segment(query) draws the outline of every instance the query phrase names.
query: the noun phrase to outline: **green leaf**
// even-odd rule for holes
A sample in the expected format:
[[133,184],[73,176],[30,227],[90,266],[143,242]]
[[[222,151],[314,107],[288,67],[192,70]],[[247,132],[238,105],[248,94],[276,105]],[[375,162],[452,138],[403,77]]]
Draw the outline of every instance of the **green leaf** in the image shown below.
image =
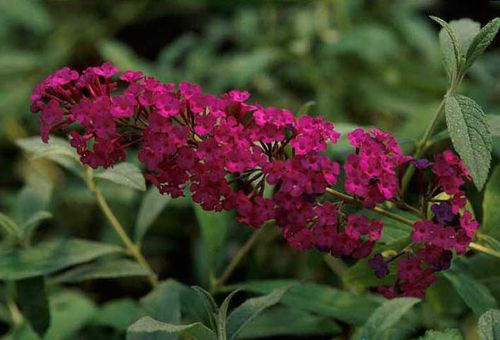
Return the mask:
[[[480,29],[480,24],[471,20],[471,19],[466,18],[452,21],[449,24],[457,40],[457,44],[459,53],[459,60],[461,63],[465,56],[470,45]],[[454,68],[458,71],[457,64],[455,64],[454,59],[450,59],[450,57],[454,51],[451,40],[446,32],[442,31],[440,34],[440,41],[443,50],[448,50],[444,52],[445,58],[445,64],[450,72]]]
[[489,309],[498,307],[496,301],[487,287],[472,277],[463,273],[456,273],[450,271],[442,273],[453,285],[466,304],[470,307],[476,316],[478,317]]
[[53,218],[51,213],[47,211],[42,210],[37,212],[35,212],[25,223],[24,221],[23,227],[22,227],[26,236],[24,237],[28,237],[33,234],[33,233],[40,224],[42,222],[45,220]]
[[486,312],[480,316],[478,323],[478,328],[480,340],[496,340],[500,339],[500,310],[496,309],[493,309]]
[[239,292],[241,291],[241,289],[237,289],[237,290],[232,291],[224,300],[219,309],[217,317],[217,333],[220,334],[226,334],[227,330],[227,314],[229,307],[230,302],[233,296]]
[[231,222],[228,212],[220,212],[204,211],[197,203],[194,207],[195,213],[199,224],[206,253],[206,259],[210,271],[209,275],[212,276],[215,274],[215,270],[216,260],[222,247],[224,241]]
[[465,56],[472,42],[480,30],[480,23],[472,20],[468,18],[461,18],[463,19],[449,21],[449,24],[455,35],[457,40],[460,56]]
[[461,95],[454,95],[446,98],[445,105],[446,121],[454,147],[462,158],[470,173],[478,190],[481,190],[487,180],[491,159],[492,141],[488,126],[485,120],[485,116],[479,105],[469,98]]
[[126,331],[129,325],[138,319],[141,313],[141,309],[138,303],[131,299],[125,298],[123,299],[114,300],[104,304],[100,308],[95,314],[93,318],[92,323],[97,325],[111,327],[122,331]]
[[5,233],[6,234],[11,236],[15,238],[19,238],[22,234],[22,231],[20,226],[13,220],[8,216],[0,212],[0,226]]
[[386,301],[379,307],[375,310],[363,327],[360,332],[361,336],[371,340],[385,339],[386,333],[392,330],[392,329],[398,322],[414,305],[421,300],[414,298],[397,298],[395,299]]
[[341,330],[340,326],[333,321],[326,317],[320,317],[304,311],[293,308],[280,306],[276,306],[264,311],[263,313],[259,315],[244,328],[240,334],[240,338],[244,339],[253,338],[268,338],[277,336],[286,337],[286,336],[308,338],[309,336],[330,335],[328,336],[339,334]]
[[89,280],[117,278],[136,276],[147,276],[148,272],[140,265],[137,262],[125,259],[114,259],[112,260],[102,261],[78,266],[78,267],[68,270],[54,278],[54,281],[58,283],[75,283]]
[[436,275],[436,281],[426,290],[426,300],[432,307],[435,311],[441,315],[450,315],[456,316],[463,315],[467,308],[467,307],[460,296],[454,288],[450,281],[441,275]]
[[380,279],[376,277],[373,269],[369,265],[369,260],[367,257],[366,259],[362,259],[356,262],[353,266],[349,267],[342,277],[342,280],[345,286],[348,286],[357,288],[374,287],[380,285],[390,285],[390,283],[394,281],[395,277],[395,270],[396,262],[392,261],[389,266],[390,266],[390,274]]
[[198,322],[186,325],[175,325],[158,321],[146,316],[137,321],[128,328],[127,335],[127,339],[130,340],[141,339],[139,340],[158,339],[154,335],[161,335],[162,339],[166,336],[178,334],[187,337],[198,340],[216,340],[216,336],[214,332],[202,324]]
[[[95,312],[96,308],[92,301],[82,294],[75,291],[62,291],[51,295],[49,300],[51,319],[51,324],[47,333],[44,339],[74,339],[75,333],[88,323],[92,318]],[[12,339],[32,340],[37,340],[41,338],[36,335],[30,327],[26,325],[15,330]]]
[[500,18],[495,18],[483,27],[480,31],[475,37],[471,43],[467,51],[466,58],[466,68],[470,67],[474,62],[486,49],[491,43],[495,37],[500,27]]
[[62,291],[64,292],[59,292],[50,297],[51,325],[46,335],[46,339],[71,339],[75,338],[73,335],[89,322],[96,312],[96,308],[93,302],[83,294],[76,291]]
[[32,230],[35,226],[36,225],[45,220],[50,219],[53,217],[52,213],[48,211],[42,210],[35,212],[29,219],[25,221],[23,225],[23,229],[28,230]]
[[229,340],[233,340],[238,338],[240,332],[253,320],[266,309],[277,304],[281,299],[290,286],[286,286],[274,290],[267,295],[260,297],[248,299],[230,313],[227,322],[227,335]]
[[151,187],[145,194],[142,201],[141,206],[138,213],[135,225],[135,230],[134,239],[136,243],[140,243],[148,230],[156,219],[171,200],[171,196],[167,195],[162,195],[156,187]]
[[[364,209],[360,212],[368,217],[380,219],[384,222],[384,226],[382,234],[380,241],[383,243],[388,244],[399,242],[408,238],[410,235],[413,229],[412,227],[402,223],[394,220],[385,216],[381,216],[371,210],[367,209]],[[412,213],[395,209],[393,209],[394,212],[400,215],[409,219],[411,219],[415,216]]]
[[146,186],[144,177],[140,169],[135,165],[131,163],[120,163],[111,168],[107,169],[101,173],[96,174],[95,177],[108,180],[117,184],[125,186],[134,189],[142,191],[146,191]]
[[53,161],[65,168],[74,172],[77,172],[81,167],[78,154],[76,152],[69,144],[67,140],[60,138],[51,136],[49,142],[50,143],[43,143],[39,137],[30,137],[17,140],[16,143],[20,148],[27,152],[32,153],[34,159],[41,158],[45,158]]
[[33,181],[25,185],[21,191],[18,194],[16,198],[16,203],[14,215],[19,224],[24,225],[30,224],[29,230],[22,231],[29,236],[29,233],[33,231],[41,220],[37,215],[43,212],[45,212],[49,205],[52,194],[52,184],[45,178],[41,177],[36,179],[38,181]]
[[375,309],[377,308],[383,299],[369,295],[361,295],[347,292],[333,288],[329,286],[311,283],[300,283],[294,280],[265,280],[261,281],[252,281],[240,284],[234,286],[234,288],[242,288],[249,291],[261,294],[266,294],[278,288],[290,285],[292,283],[297,283],[287,291],[282,299],[282,303],[290,307],[312,312],[319,315],[333,317],[348,323],[358,325],[364,323]]
[[93,260],[101,256],[113,253],[121,252],[122,248],[112,245],[101,243],[77,239],[58,239],[40,243],[33,247],[25,249],[16,249],[4,254],[0,257],[0,279],[5,280],[16,280],[43,275],[49,274],[68,267]]
[[43,276],[37,276],[31,278],[23,279],[16,282],[17,302],[23,315],[29,323],[34,331],[42,337],[47,331],[50,325],[50,314],[48,301],[45,288],[45,280]]
[[491,236],[500,239],[500,209],[498,209],[498,202],[500,202],[500,166],[496,166],[493,171],[491,176],[486,186],[483,202],[483,222],[480,229],[482,234],[490,235]]
[[492,136],[497,138],[500,137],[500,115],[492,114],[487,114],[486,117],[490,132]]
[[219,313],[219,309],[215,301],[209,292],[200,287],[195,286],[190,287],[195,291],[199,299],[202,303],[205,311],[206,316],[212,329],[216,329],[218,322],[216,317]]
[[447,329],[443,331],[428,330],[425,334],[424,336],[419,338],[421,340],[463,340],[463,337],[458,329]]
[[435,21],[443,27],[443,30],[439,33],[441,47],[442,51],[447,72],[451,75],[453,72],[453,70],[458,71],[458,65],[460,65],[460,50],[458,41],[453,30],[450,25],[443,20],[434,16],[430,16],[431,19]]
[[163,282],[151,292],[143,298],[141,300],[141,304],[147,315],[159,321],[172,323],[176,324],[180,322],[181,318],[180,293],[180,286],[176,281],[168,280]]

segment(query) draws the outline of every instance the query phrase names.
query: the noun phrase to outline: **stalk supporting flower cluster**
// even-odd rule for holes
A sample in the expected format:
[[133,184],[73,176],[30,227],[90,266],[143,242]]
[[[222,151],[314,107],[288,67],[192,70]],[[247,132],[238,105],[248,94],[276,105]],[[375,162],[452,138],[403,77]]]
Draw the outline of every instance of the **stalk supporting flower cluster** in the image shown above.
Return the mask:
[[85,173],[89,189],[94,193],[99,206],[105,216],[127,249],[137,262],[140,265],[145,269],[148,274],[148,279],[153,288],[158,285],[158,280],[156,275],[144,257],[140,249],[129,237],[123,227],[114,214],[108,204],[94,180],[91,168],[86,167],[86,173]]
[[[39,114],[42,140],[48,141],[50,131],[66,131],[83,164],[93,167],[110,167],[126,158],[128,148],[137,147],[139,160],[145,165],[145,177],[163,193],[179,198],[189,189],[193,200],[208,211],[236,210],[239,222],[258,229],[267,221],[274,220],[291,247],[301,250],[317,249],[337,257],[371,258],[370,263],[378,278],[388,275],[390,262],[397,263],[397,278],[392,286],[378,288],[386,296],[422,296],[427,288],[435,279],[434,273],[449,267],[453,253],[465,253],[479,224],[466,209],[466,197],[461,188],[470,177],[461,160],[451,150],[435,155],[434,160],[418,159],[405,155],[392,135],[377,129],[356,129],[347,135],[355,151],[343,162],[345,194],[334,189],[341,172],[341,164],[324,155],[328,143],[336,143],[340,135],[331,123],[319,117],[304,116],[297,118],[288,110],[248,103],[249,92],[232,90],[219,97],[203,93],[200,86],[185,82],[179,84],[163,83],[139,72],[127,71],[117,78],[118,68],[106,63],[98,67],[91,67],[79,73],[66,67],[52,74],[35,88],[32,98],[32,111]],[[358,211],[353,213],[345,206],[359,206],[412,226],[411,244],[389,259],[372,252],[383,231],[384,221],[369,218]],[[400,187],[403,171],[413,165],[420,180],[418,208],[405,203]],[[414,222],[379,206],[386,201],[402,209],[415,213],[421,220]],[[230,265],[217,282],[219,286],[226,281],[234,268],[257,238],[256,234],[249,245]],[[120,231],[111,214],[108,219],[139,262],[145,264],[143,257]],[[104,213],[108,210],[94,189]],[[334,196],[336,200],[328,200],[327,193]]]

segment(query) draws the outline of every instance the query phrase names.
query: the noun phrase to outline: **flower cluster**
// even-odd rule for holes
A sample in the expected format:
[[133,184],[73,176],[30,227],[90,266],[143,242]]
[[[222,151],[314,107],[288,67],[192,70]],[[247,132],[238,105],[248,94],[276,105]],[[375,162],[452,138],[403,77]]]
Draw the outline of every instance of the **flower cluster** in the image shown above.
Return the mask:
[[[407,256],[398,263],[397,278],[395,284],[389,287],[379,287],[379,291],[387,297],[393,297],[399,294],[403,296],[423,296],[427,287],[435,281],[434,273],[440,271],[448,269],[450,265],[453,251],[457,253],[464,253],[467,249],[479,224],[473,217],[471,211],[465,210],[466,199],[461,187],[470,177],[462,161],[452,152],[448,150],[440,154],[436,155],[432,168],[434,179],[430,193],[442,193],[437,198],[445,194],[454,195],[445,200],[433,200],[431,207],[433,218],[428,220],[420,220],[414,223],[411,235],[412,246],[417,249],[416,254]],[[379,253],[371,259],[370,264],[379,278],[389,274],[388,263],[396,258],[384,260]]]
[[403,154],[398,144],[390,134],[374,128],[367,132],[361,129],[356,129],[348,135],[349,140],[356,149],[356,153],[348,155],[344,167],[346,176],[344,185],[347,192],[352,194],[361,199],[365,207],[372,208],[377,204],[394,198],[399,193],[399,168],[411,159]]
[[327,252],[336,257],[350,256],[354,258],[363,258],[369,256],[372,251],[375,241],[379,240],[381,236],[383,226],[383,222],[374,219],[370,221],[367,217],[360,215],[352,214],[348,216],[346,221],[342,221],[337,208],[330,202],[326,202],[315,206],[306,223],[309,227],[307,228],[297,223],[289,224],[284,229],[284,234],[292,247],[299,249],[306,250],[314,247],[320,251]]
[[461,160],[451,150],[437,155],[433,163],[427,160],[414,160],[403,154],[398,144],[390,134],[376,129],[351,131],[348,137],[356,152],[347,156],[345,163],[345,190],[352,195],[347,201],[331,202],[320,198],[337,183],[341,165],[323,154],[329,142],[336,143],[340,135],[331,124],[322,118],[306,116],[297,118],[288,110],[248,103],[250,93],[234,89],[218,97],[204,93],[199,85],[183,82],[179,84],[163,83],[140,72],[128,71],[119,75],[119,70],[108,62],[100,66],[88,68],[81,73],[66,67],[49,76],[34,89],[32,97],[32,111],[39,114],[41,138],[48,142],[50,132],[63,130],[69,134],[71,145],[76,149],[82,163],[94,168],[111,166],[127,158],[127,148],[138,147],[138,160],[144,164],[146,178],[164,194],[179,198],[189,192],[193,201],[207,211],[236,210],[240,223],[256,228],[273,218],[290,246],[300,250],[317,249],[337,257],[365,258],[369,256],[382,234],[383,222],[356,213],[345,215],[342,208],[345,203],[371,208],[387,200],[400,203],[399,188],[401,170],[410,160],[421,172],[431,167],[433,179],[428,195],[447,194],[448,200],[432,201],[433,218],[417,221],[413,227],[411,247],[388,259],[377,253],[369,262],[378,278],[389,274],[389,263],[397,259],[397,280],[391,287],[378,287],[385,296],[422,296],[429,285],[435,280],[434,273],[449,267],[452,251],[465,252],[478,225],[469,211],[464,211],[466,199],[461,187],[470,177]]
[[[327,239],[327,228],[335,232],[327,241],[332,249],[338,249],[336,213],[332,205],[318,203],[318,197],[325,193],[326,188],[336,183],[340,170],[340,165],[322,154],[329,142],[335,143],[340,136],[333,125],[322,118],[306,116],[297,118],[287,110],[246,103],[250,96],[246,91],[232,90],[219,97],[203,93],[199,85],[184,82],[177,85],[170,83],[166,84],[137,72],[127,71],[115,80],[118,69],[107,63],[99,67],[90,67],[81,74],[66,67],[54,73],[35,88],[32,98],[32,112],[39,112],[42,139],[47,142],[49,131],[70,128],[71,143],[81,157],[81,162],[94,168],[110,166],[126,158],[126,148],[139,144],[138,157],[147,170],[146,178],[162,192],[178,198],[189,189],[193,200],[207,210],[217,211],[235,209],[241,223],[257,228],[269,219],[275,219],[292,246],[305,250]],[[362,245],[361,236],[351,237],[350,251],[343,249],[342,254],[361,253],[368,255],[369,251],[358,250]],[[273,194],[265,195],[266,188],[270,188]],[[322,217],[329,214],[329,222]]]

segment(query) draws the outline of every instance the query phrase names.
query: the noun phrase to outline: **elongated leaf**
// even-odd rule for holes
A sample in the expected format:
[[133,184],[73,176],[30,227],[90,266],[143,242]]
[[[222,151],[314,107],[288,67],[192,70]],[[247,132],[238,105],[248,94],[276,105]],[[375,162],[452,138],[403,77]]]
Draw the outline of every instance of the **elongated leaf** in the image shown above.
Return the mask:
[[51,326],[47,332],[46,339],[73,339],[76,332],[86,325],[92,318],[97,310],[92,300],[81,293],[76,291],[61,291],[50,297],[50,307],[52,319]]
[[468,97],[458,95],[446,97],[445,108],[446,120],[452,141],[454,146],[470,172],[476,186],[480,191],[487,180],[490,165],[492,145],[491,136],[487,124],[485,120],[485,116],[478,104]]
[[484,195],[483,206],[483,222],[481,226],[481,233],[500,239],[500,209],[498,209],[498,202],[500,202],[500,166],[496,166],[487,184]]
[[142,239],[150,227],[166,206],[171,200],[171,196],[165,195],[160,194],[156,187],[151,187],[146,193],[143,198],[139,212],[137,218],[135,225],[135,230],[134,239],[136,243],[140,243]]
[[9,235],[16,238],[20,237],[22,233],[21,227],[13,220],[8,216],[6,214],[0,213],[0,226],[5,234]]
[[447,329],[444,331],[439,331],[431,330],[427,331],[423,337],[419,338],[421,340],[461,340],[464,338],[463,337],[458,329]]
[[46,178],[40,177],[36,181],[32,181],[23,187],[23,188],[18,194],[16,198],[16,204],[14,214],[16,220],[21,225],[27,225],[29,221],[31,225],[29,229],[22,231],[27,234],[35,229],[37,225],[41,220],[38,215],[43,212],[46,212],[52,195],[53,186]]
[[198,297],[199,301],[201,301],[203,305],[206,317],[212,329],[216,329],[218,323],[217,316],[219,312],[219,309],[214,299],[209,292],[200,287],[196,286],[192,286],[193,291],[195,291]]
[[297,283],[287,291],[282,299],[282,303],[290,307],[312,312],[319,315],[333,317],[348,323],[359,325],[365,322],[371,314],[380,304],[383,299],[369,295],[361,295],[350,293],[327,286],[311,283],[302,283],[292,280],[265,280],[261,281],[252,281],[240,284],[234,286],[257,293],[264,294],[270,293],[274,289],[290,285],[292,283]]
[[82,265],[58,275],[54,280],[59,283],[72,283],[98,279],[105,279],[136,276],[147,276],[148,272],[144,268],[134,261],[123,259],[115,259],[108,261],[103,261]]
[[110,168],[101,173],[95,175],[95,177],[108,180],[117,184],[125,186],[134,189],[142,191],[146,191],[146,186],[144,177],[139,168],[135,165],[131,163],[120,163],[111,168]]
[[487,114],[486,117],[490,132],[493,135],[491,136],[496,138],[500,137],[500,115],[492,114]]
[[306,338],[310,336],[327,335],[331,336],[341,333],[341,327],[333,321],[326,317],[320,317],[304,311],[288,307],[276,306],[264,311],[246,326],[240,334],[240,338],[244,339],[251,338],[268,338],[276,336],[285,336]]
[[375,310],[361,330],[361,336],[371,340],[385,339],[385,334],[393,329],[392,328],[414,305],[421,300],[414,298],[397,298],[395,299],[386,301],[379,307]]
[[[464,58],[471,43],[480,30],[480,23],[472,21],[471,19],[465,18],[464,19],[454,20],[449,22],[449,26],[453,32],[456,39],[459,55],[459,61]],[[439,36],[445,59],[445,64],[449,71],[450,71],[454,68],[458,69],[457,65],[452,57],[454,54],[453,44],[449,36],[443,28]]]
[[468,18],[461,18],[463,19],[454,20],[450,21],[449,24],[454,33],[457,40],[460,56],[465,56],[472,42],[479,32],[480,30],[480,23],[472,20]]
[[50,212],[41,210],[37,212],[30,217],[23,225],[23,229],[24,229],[26,233],[31,234],[38,225],[44,220],[52,218],[52,214]]
[[476,316],[478,317],[488,310],[497,307],[496,301],[487,287],[475,279],[465,274],[448,271],[443,274],[453,285],[466,304],[470,307]]
[[[75,291],[62,291],[51,295],[49,300],[51,319],[51,324],[44,339],[75,339],[75,333],[87,324],[92,318],[96,310],[96,308],[92,301],[82,294]],[[25,326],[16,330],[12,339],[33,340],[37,340],[41,338],[36,335],[30,327]]]
[[446,68],[448,73],[452,75],[454,69],[456,72],[460,63],[460,50],[458,41],[454,31],[448,23],[441,19],[433,16],[430,16],[431,19],[435,21],[443,27],[443,29],[440,34],[440,42]]
[[290,288],[290,286],[286,286],[274,290],[267,295],[261,297],[253,298],[247,300],[231,312],[227,321],[227,335],[229,340],[237,339],[241,331],[253,320],[266,309],[277,304],[281,299],[286,291]]
[[480,316],[478,323],[478,327],[479,335],[481,340],[495,340],[500,339],[500,310],[496,309],[493,309],[486,312]]
[[159,339],[154,335],[159,335],[164,337],[168,335],[174,335],[178,334],[195,339],[204,340],[216,340],[216,336],[214,332],[199,322],[186,325],[176,325],[162,322],[155,320],[150,317],[143,317],[129,327],[127,333],[127,340],[133,340],[138,339],[142,340],[155,339]]
[[39,137],[32,137],[20,139],[16,141],[16,144],[25,151],[32,153],[37,157],[46,157],[52,155],[63,155],[72,158],[77,161],[79,160],[79,157],[74,149],[70,145],[68,141],[64,139],[52,136],[51,135],[49,143],[43,143]]
[[181,319],[180,292],[180,287],[178,283],[172,280],[168,280],[163,282],[145,297],[141,299],[141,304],[147,315],[159,321],[175,324],[179,323]]
[[495,37],[500,27],[500,18],[495,18],[483,27],[473,40],[470,45],[467,51],[466,58],[466,67],[470,67],[474,62],[486,49],[491,43]]
[[231,300],[234,295],[241,291],[242,290],[238,289],[230,293],[224,300],[219,309],[217,317],[217,333],[220,334],[226,334],[227,330],[227,314],[229,307],[230,302]]
[[213,276],[215,273],[216,260],[218,256],[226,236],[230,221],[228,213],[224,212],[212,212],[203,210],[199,205],[195,205],[194,207],[197,219],[200,226],[204,247],[206,251],[206,259],[210,272],[209,274]]
[[125,298],[123,299],[114,300],[104,304],[100,308],[95,314],[93,318],[92,323],[97,325],[111,327],[124,332],[133,322],[137,320],[142,312],[138,303],[131,299]]
[[90,261],[101,256],[122,251],[120,247],[107,244],[77,239],[60,239],[43,242],[31,248],[25,249],[17,249],[4,254],[0,258],[0,279],[7,280],[16,280],[48,274],[78,264]]
[[43,276],[39,276],[16,281],[17,301],[23,315],[28,321],[34,331],[42,337],[47,331],[50,325],[50,315],[48,299],[46,294],[45,285],[45,280]]
[[25,151],[33,154],[33,158],[45,158],[53,161],[65,168],[74,172],[78,172],[81,167],[79,161],[79,157],[74,149],[69,144],[67,140],[60,138],[51,136],[48,144],[42,142],[39,137],[31,137],[17,140],[16,143],[19,147]]

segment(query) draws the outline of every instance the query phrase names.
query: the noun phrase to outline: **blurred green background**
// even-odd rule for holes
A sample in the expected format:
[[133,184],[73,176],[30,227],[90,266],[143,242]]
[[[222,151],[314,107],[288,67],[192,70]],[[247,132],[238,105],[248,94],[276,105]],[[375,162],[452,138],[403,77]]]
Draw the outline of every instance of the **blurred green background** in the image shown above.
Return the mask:
[[[65,65],[79,69],[106,61],[112,62],[121,69],[141,70],[164,81],[191,81],[201,84],[205,91],[218,94],[232,88],[250,89],[253,100],[268,105],[290,108],[293,112],[324,116],[336,124],[340,131],[346,131],[354,126],[374,126],[394,132],[408,150],[422,133],[447,87],[447,78],[441,65],[437,26],[426,15],[436,15],[448,20],[469,17],[483,24],[500,14],[500,2],[488,1],[324,0],[260,0],[237,1],[207,0],[111,1],[73,0],[0,0],[0,210],[17,214],[34,207],[18,207],[24,193],[35,190],[38,196],[32,204],[52,212],[53,218],[42,223],[36,237],[40,239],[53,235],[69,235],[111,242],[119,242],[99,213],[92,197],[79,179],[48,161],[26,157],[16,145],[14,140],[37,134],[37,119],[29,111],[29,98],[34,85],[53,71]],[[189,284],[206,285],[208,279],[204,265],[197,219],[189,200],[181,199],[170,202],[145,238],[144,251],[161,278],[173,278]],[[234,274],[232,281],[271,278],[295,278],[340,286],[340,282],[317,253],[299,254],[271,236],[254,249],[248,260]],[[461,90],[481,104],[497,132],[500,128],[500,55],[496,48],[491,48],[472,69]],[[79,286],[99,304],[123,296],[140,297],[149,289],[142,280],[132,279],[91,281]],[[467,328],[471,320],[461,303],[455,301],[449,305],[436,293],[431,296],[430,312],[422,322],[424,328],[449,326]],[[122,222],[131,229],[143,195],[129,189],[103,183],[103,191]],[[230,217],[220,219],[230,225],[217,263],[225,264],[251,232],[241,227]],[[84,333],[108,339],[118,333],[89,326]],[[495,141],[494,165],[500,156],[500,141]],[[498,279],[490,284],[498,297],[500,292]],[[331,150],[332,154],[341,154],[340,146]],[[443,136],[440,148],[450,142]]]

